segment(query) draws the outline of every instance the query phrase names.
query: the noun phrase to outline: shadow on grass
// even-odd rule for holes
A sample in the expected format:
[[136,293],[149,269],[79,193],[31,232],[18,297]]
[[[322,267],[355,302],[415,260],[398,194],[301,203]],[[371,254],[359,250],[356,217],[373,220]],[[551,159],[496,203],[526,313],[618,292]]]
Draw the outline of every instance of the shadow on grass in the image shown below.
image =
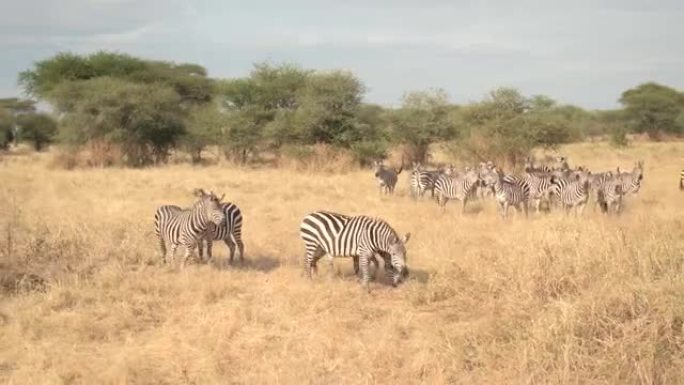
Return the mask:
[[270,272],[280,267],[282,263],[279,259],[269,256],[255,256],[251,257],[247,257],[242,261],[235,258],[231,264],[227,258],[216,259],[211,263],[214,268],[221,270],[250,270],[264,272]]

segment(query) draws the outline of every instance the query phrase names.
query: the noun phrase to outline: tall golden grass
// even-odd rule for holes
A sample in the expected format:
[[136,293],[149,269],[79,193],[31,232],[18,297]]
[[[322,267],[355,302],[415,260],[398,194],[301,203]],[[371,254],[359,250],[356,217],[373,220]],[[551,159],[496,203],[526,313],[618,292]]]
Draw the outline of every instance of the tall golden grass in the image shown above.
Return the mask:
[[[111,168],[68,171],[48,168],[53,154],[6,156],[0,161],[0,381],[12,384],[496,384],[684,384],[684,194],[677,189],[679,171],[683,163],[684,143],[641,143],[620,152],[600,143],[572,145],[561,149],[571,162],[597,169],[631,168],[636,159],[645,159],[645,181],[640,195],[628,198],[622,217],[605,217],[589,208],[581,218],[556,213],[500,220],[492,201],[476,202],[462,216],[458,204],[450,202],[445,213],[429,200],[414,203],[407,195],[407,173],[402,173],[396,196],[381,196],[369,169],[331,175],[291,169],[251,169],[222,166],[196,167],[181,165],[139,170]],[[329,276],[324,263],[312,283],[302,276],[303,246],[298,235],[298,223],[305,214],[320,209],[383,217],[401,233],[414,233],[407,247],[412,277],[396,290],[378,280],[368,296],[355,281],[349,259],[336,259],[336,276]],[[191,205],[195,186],[224,193],[243,210],[247,262],[244,266],[190,265],[184,270],[162,265],[151,223],[156,206],[167,203]],[[227,248],[220,244],[213,249],[220,258],[227,257]]]

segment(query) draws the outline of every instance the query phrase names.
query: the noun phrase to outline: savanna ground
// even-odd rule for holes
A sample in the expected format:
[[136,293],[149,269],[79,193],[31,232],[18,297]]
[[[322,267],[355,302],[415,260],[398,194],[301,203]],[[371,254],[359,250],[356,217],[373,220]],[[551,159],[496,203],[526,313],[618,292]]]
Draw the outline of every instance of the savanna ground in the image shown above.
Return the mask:
[[[571,145],[560,150],[572,161],[597,170],[631,167],[637,158],[645,161],[645,181],[640,195],[628,199],[621,218],[605,217],[589,208],[580,219],[554,212],[525,220],[515,215],[503,224],[492,201],[476,202],[461,216],[459,203],[449,202],[445,215],[430,200],[414,203],[407,195],[407,173],[402,173],[395,197],[380,196],[370,170],[329,174],[280,169],[249,169],[219,165],[204,167],[177,165],[143,170],[115,169],[60,170],[48,167],[53,154],[5,156],[0,161],[0,291],[0,380],[13,384],[404,384],[413,383],[436,384],[680,384],[684,383],[684,194],[677,189],[679,170],[684,163],[684,143],[642,143],[621,151],[600,143]],[[380,281],[373,284],[370,296],[362,291],[353,276],[350,259],[336,259],[337,276],[330,277],[325,263],[312,283],[302,276],[303,246],[297,232],[301,217],[316,209],[381,216],[401,233],[413,233],[407,246],[411,280],[395,290]],[[243,209],[247,264],[231,267],[192,264],[183,271],[162,264],[152,226],[154,208],[163,203],[191,205],[194,186],[225,193]],[[222,243],[213,250],[223,260],[228,254]]]

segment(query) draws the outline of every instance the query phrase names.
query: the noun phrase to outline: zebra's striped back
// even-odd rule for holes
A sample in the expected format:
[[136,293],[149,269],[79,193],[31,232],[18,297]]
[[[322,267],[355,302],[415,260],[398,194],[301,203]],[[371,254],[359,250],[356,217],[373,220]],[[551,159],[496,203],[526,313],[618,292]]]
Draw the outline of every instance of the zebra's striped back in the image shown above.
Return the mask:
[[405,240],[400,239],[396,232],[383,220],[364,216],[350,216],[324,211],[318,211],[304,217],[300,226],[300,235],[305,244],[306,252],[305,267],[310,278],[316,261],[325,254],[335,257],[358,256],[361,267],[362,278],[364,286],[368,287],[369,275],[368,264],[374,253],[381,255],[385,261],[385,271],[392,276],[393,284],[397,284],[401,278],[405,278],[408,274],[406,263],[406,252],[404,244],[408,239],[408,233]]
[[[225,215],[226,220],[217,226],[210,222],[205,240],[212,241],[223,240],[229,248],[230,252],[229,260],[232,262],[234,257],[236,246],[241,262],[244,258],[244,244],[242,240],[242,226],[243,220],[241,212],[238,206],[231,202],[222,202],[221,209]],[[211,258],[210,251],[210,243],[208,243],[208,248],[209,258]]]
[[470,196],[478,185],[479,177],[478,172],[470,171],[464,174],[452,175],[443,174],[439,176],[435,182],[435,192],[440,196],[452,199],[465,200]]

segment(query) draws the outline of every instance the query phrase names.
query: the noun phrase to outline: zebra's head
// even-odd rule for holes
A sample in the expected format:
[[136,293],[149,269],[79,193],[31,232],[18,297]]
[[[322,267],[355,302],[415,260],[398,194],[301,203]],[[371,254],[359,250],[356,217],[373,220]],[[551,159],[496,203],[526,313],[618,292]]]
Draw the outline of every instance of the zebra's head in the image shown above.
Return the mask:
[[383,164],[381,161],[376,160],[374,161],[373,162],[373,170],[376,177],[378,176],[378,173],[384,169],[384,165]]
[[409,272],[406,262],[406,253],[405,244],[409,241],[411,234],[407,233],[402,240],[398,237],[393,235],[389,243],[387,252],[390,256],[393,272],[393,286],[396,286],[400,282],[408,278]]
[[448,175],[446,176],[451,176],[455,174],[455,166],[454,168],[453,164],[450,164],[446,166],[445,166],[443,170],[443,174]]
[[643,160],[642,162],[641,160],[636,163],[634,168],[631,173],[632,179],[633,192],[636,193],[639,191],[641,185],[641,181],[642,181],[644,177],[643,166]]
[[503,171],[495,167],[494,168],[479,175],[480,185],[486,187],[494,188],[495,184],[503,177]]
[[226,219],[221,202],[225,195],[224,193],[220,198],[212,192],[207,193],[202,189],[195,189],[194,192],[199,199],[195,204],[202,212],[203,217],[219,227]]

